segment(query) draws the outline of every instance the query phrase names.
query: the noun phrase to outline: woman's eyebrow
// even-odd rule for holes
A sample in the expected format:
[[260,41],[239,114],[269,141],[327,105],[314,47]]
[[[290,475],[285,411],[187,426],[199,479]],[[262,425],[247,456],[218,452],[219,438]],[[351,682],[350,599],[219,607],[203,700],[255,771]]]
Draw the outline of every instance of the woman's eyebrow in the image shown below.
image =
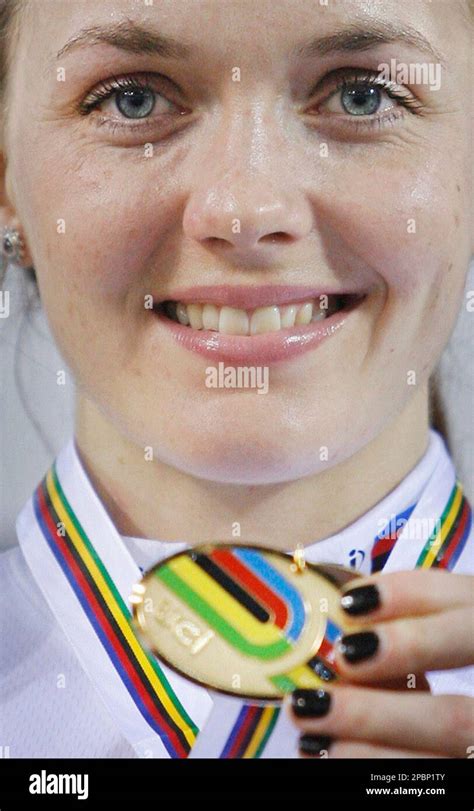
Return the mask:
[[298,46],[293,51],[293,55],[302,58],[321,57],[332,53],[365,51],[378,45],[398,43],[410,45],[429,55],[442,65],[446,65],[446,57],[437,50],[421,32],[411,26],[404,24],[399,25],[385,21],[368,20],[363,22],[356,23],[327,35],[317,36]]
[[187,59],[190,54],[190,48],[183,43],[129,20],[124,20],[114,24],[103,26],[91,26],[83,29],[71,37],[57,53],[56,58],[60,58],[66,53],[75,49],[103,43],[112,45],[117,48],[136,54],[145,53],[159,55],[165,58],[176,59]]

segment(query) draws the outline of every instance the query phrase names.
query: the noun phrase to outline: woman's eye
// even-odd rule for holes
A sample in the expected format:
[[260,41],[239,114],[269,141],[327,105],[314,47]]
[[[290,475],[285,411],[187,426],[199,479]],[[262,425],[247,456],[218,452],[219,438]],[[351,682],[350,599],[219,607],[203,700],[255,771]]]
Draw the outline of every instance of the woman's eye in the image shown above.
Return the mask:
[[310,126],[328,127],[336,139],[365,138],[370,134],[377,134],[383,131],[385,127],[401,124],[408,114],[420,116],[424,115],[424,106],[416,94],[407,87],[392,80],[384,80],[375,72],[359,73],[358,69],[346,68],[334,71],[320,81],[309,95],[313,100],[305,111],[309,116]]
[[100,107],[101,113],[115,113],[118,111],[124,118],[131,119],[141,119],[149,117],[154,110],[157,115],[171,113],[177,110],[176,105],[158,92],[146,87],[134,87],[130,88],[118,89],[107,99],[101,101],[94,107]]
[[103,122],[109,122],[115,126],[132,126],[126,122],[143,120],[143,126],[147,123],[152,124],[155,119],[164,121],[166,116],[180,116],[185,110],[180,104],[172,100],[174,94],[172,90],[165,94],[156,87],[157,81],[149,78],[123,77],[115,78],[94,89],[79,103],[78,110],[83,115],[88,115],[94,111],[100,112]]
[[396,100],[390,97],[382,88],[364,83],[348,85],[341,87],[334,93],[330,97],[320,108],[330,112],[355,116],[369,116],[380,113],[397,106]]
[[147,117],[153,111],[156,101],[156,94],[148,88],[133,88],[119,91],[116,95],[114,100],[117,108],[126,118],[135,118],[139,119]]

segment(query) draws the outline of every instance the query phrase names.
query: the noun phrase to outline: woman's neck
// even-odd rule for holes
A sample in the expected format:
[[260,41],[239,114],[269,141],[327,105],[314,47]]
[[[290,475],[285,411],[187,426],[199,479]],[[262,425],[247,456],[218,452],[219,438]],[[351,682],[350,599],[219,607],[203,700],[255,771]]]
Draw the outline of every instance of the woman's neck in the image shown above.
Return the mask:
[[360,517],[396,487],[420,460],[428,445],[428,390],[419,388],[402,413],[376,437],[347,460],[321,473],[285,483],[266,485],[242,485],[222,484],[199,479],[157,460],[144,464],[143,449],[129,442],[90,401],[80,394],[77,402],[75,438],[81,460],[97,492],[120,534],[170,541],[184,540],[191,544],[217,540],[252,543],[284,550],[310,544],[334,534]]

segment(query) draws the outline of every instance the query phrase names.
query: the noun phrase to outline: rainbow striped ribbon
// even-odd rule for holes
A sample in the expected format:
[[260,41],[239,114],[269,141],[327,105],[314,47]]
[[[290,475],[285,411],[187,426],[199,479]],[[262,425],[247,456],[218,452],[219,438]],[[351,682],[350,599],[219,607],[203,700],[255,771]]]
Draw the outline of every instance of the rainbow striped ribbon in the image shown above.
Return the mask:
[[[469,503],[464,494],[461,484],[457,479],[450,493],[444,509],[439,520],[424,546],[414,568],[426,568],[435,567],[452,571],[468,539],[472,523],[472,511]],[[372,562],[371,573],[383,570],[404,527],[416,505],[414,504],[398,515],[395,520],[395,529],[390,532],[392,521],[375,539],[371,555]]]
[[401,513],[396,516],[394,521],[391,520],[385,528],[375,538],[371,553],[371,573],[375,573],[381,571],[386,564],[391,554],[396,543],[416,505],[416,502]]
[[463,488],[459,481],[456,481],[453,487],[443,512],[437,525],[427,541],[416,563],[416,567],[423,568],[428,568],[432,567],[445,569],[451,571],[454,567],[465,546],[470,533],[472,522],[472,511],[470,505],[463,492]]
[[199,731],[183,707],[167,680],[156,659],[145,650],[138,640],[131,624],[131,614],[66,497],[59,481],[55,464],[35,491],[33,502],[38,523],[50,548],[81,604],[95,631],[138,709],[149,725],[160,737],[171,758],[187,757]]
[[256,705],[244,705],[239,715],[220,756],[221,759],[254,758],[260,757],[273,730],[281,711],[281,707],[269,705],[264,707]]

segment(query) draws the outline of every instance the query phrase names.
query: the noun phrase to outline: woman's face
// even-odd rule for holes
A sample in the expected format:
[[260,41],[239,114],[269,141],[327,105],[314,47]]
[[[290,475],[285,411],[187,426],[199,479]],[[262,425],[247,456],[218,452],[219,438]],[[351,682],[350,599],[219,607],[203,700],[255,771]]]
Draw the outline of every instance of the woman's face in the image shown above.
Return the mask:
[[[160,0],[154,3],[125,0],[28,1],[12,70],[7,138],[7,188],[27,238],[50,325],[81,391],[121,433],[140,447],[152,446],[158,458],[196,476],[215,481],[265,483],[295,479],[327,467],[318,450],[327,446],[331,465],[345,459],[363,447],[398,415],[430,374],[452,329],[462,298],[466,270],[471,252],[469,166],[471,77],[469,67],[471,35],[464,1],[427,0],[258,0]],[[324,292],[366,295],[352,310],[331,316],[332,329],[321,321],[277,331],[278,319],[292,316],[285,306],[325,305]],[[228,332],[262,331],[253,337],[226,336],[175,323],[158,312],[162,301],[208,304],[206,322]],[[254,367],[262,382],[268,369],[268,389],[209,387],[209,367]],[[384,63],[390,66],[388,93],[375,78]],[[123,47],[98,33],[98,27],[118,31]],[[179,307],[179,312],[198,324],[200,309]],[[131,29],[132,24],[150,32],[147,40]],[[121,92],[104,99],[109,83]],[[173,44],[152,41],[151,35],[173,39]],[[319,343],[315,335],[325,328],[329,337]],[[223,304],[240,312],[220,311]]]

